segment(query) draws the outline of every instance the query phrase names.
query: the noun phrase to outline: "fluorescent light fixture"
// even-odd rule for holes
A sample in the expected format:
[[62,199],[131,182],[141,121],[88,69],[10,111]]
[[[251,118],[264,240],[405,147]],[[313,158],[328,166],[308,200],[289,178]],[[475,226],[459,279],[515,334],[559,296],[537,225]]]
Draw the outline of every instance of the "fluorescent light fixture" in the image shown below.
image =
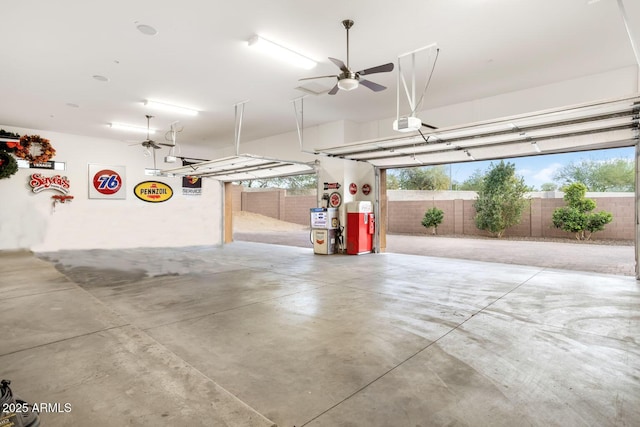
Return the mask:
[[349,91],[353,90],[357,88],[359,84],[358,80],[350,78],[345,78],[340,80],[339,80],[337,84],[340,89],[342,90]]
[[152,100],[145,100],[144,105],[150,108],[187,115],[193,116],[197,115],[199,111],[191,108],[183,107]]
[[258,35],[255,35],[248,40],[248,44],[250,47],[254,47],[265,53],[290,64],[305,69],[309,69],[314,68],[317,64],[317,62],[301,54],[290,49],[268,40]]
[[148,129],[147,127],[143,127],[134,125],[119,123],[111,123],[109,124],[112,129],[122,130],[140,133],[146,134],[147,132],[150,134],[156,133],[154,129]]

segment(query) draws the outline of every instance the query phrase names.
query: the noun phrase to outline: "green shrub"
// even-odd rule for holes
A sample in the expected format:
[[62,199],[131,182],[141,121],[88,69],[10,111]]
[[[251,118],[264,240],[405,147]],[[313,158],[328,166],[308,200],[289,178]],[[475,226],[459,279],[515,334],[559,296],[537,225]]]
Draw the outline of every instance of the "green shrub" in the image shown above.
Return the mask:
[[583,183],[576,182],[564,188],[565,195],[564,199],[568,206],[555,209],[552,215],[552,221],[555,227],[565,231],[575,233],[576,239],[581,240],[589,240],[593,232],[604,230],[606,224],[610,223],[613,219],[612,214],[606,211],[594,212],[590,212],[596,208],[596,204],[594,200],[585,198],[587,188]]
[[425,228],[431,228],[433,236],[435,235],[438,226],[442,223],[444,216],[444,212],[436,207],[433,207],[425,212],[424,216],[421,223]]

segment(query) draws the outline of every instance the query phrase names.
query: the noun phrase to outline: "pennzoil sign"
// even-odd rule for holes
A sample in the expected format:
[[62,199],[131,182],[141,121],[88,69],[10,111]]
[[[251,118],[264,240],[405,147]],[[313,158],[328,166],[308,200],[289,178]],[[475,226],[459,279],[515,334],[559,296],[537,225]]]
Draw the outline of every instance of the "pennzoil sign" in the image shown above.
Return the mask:
[[134,189],[134,193],[137,198],[146,202],[156,203],[168,201],[173,196],[173,191],[171,187],[163,182],[155,181],[145,181],[136,185]]

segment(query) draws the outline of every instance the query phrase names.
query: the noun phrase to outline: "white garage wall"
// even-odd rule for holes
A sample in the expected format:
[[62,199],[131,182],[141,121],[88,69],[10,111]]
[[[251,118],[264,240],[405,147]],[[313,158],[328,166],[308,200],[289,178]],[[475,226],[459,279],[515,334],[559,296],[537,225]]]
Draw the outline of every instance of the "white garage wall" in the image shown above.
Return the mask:
[[[52,251],[64,249],[148,247],[208,245],[221,244],[221,188],[219,182],[206,179],[203,183],[203,194],[199,197],[182,196],[181,178],[158,178],[144,175],[144,169],[153,167],[152,159],[144,157],[142,146],[130,146],[120,141],[92,138],[52,132],[0,126],[8,131],[31,135],[37,134],[50,140],[57,152],[54,160],[67,163],[67,171],[53,171],[34,169],[21,169],[10,178],[0,180],[0,250],[28,249],[36,251]],[[104,200],[88,199],[88,163],[126,167],[126,200]],[[33,173],[42,173],[47,177],[58,173],[69,178],[74,201],[58,204],[53,212],[51,195],[60,193],[48,190],[34,195],[28,184],[28,177]],[[156,180],[169,184],[174,190],[174,196],[166,202],[156,204],[144,202],[135,197],[132,190],[136,184],[146,180]],[[165,166],[161,160],[168,149],[158,150],[158,166]]]

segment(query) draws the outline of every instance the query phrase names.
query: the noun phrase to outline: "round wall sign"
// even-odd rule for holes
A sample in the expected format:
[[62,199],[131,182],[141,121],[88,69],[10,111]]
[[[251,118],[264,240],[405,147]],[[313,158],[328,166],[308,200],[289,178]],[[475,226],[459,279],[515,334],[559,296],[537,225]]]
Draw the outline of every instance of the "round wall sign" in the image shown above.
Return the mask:
[[121,189],[122,185],[122,179],[120,175],[116,172],[112,170],[108,169],[103,169],[96,173],[93,178],[93,185],[96,190],[100,193],[106,195],[111,195],[117,193]]
[[362,187],[362,192],[365,196],[366,195],[370,194],[371,190],[371,186],[368,184],[364,184]]
[[351,183],[349,186],[349,192],[351,195],[355,195],[357,193],[357,189],[358,189],[356,184],[355,183]]
[[334,192],[329,195],[329,207],[333,208],[337,208],[341,205],[342,199],[341,194],[337,192]]
[[135,196],[144,201],[154,203],[164,202],[170,199],[173,194],[172,188],[167,184],[157,181],[145,181],[135,185],[134,192]]

